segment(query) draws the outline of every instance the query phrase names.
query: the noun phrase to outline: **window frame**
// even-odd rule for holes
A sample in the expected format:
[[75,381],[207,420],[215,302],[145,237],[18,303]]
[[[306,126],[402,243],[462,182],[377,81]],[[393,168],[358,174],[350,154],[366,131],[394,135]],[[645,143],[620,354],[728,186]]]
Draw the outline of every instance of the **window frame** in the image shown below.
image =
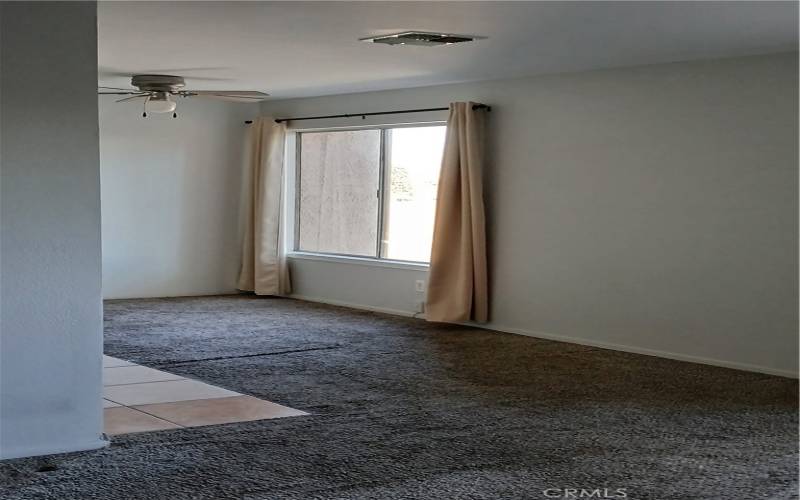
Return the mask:
[[[429,267],[429,261],[418,261],[391,259],[383,257],[384,249],[383,243],[385,222],[385,208],[387,200],[387,182],[389,178],[387,174],[389,154],[391,143],[389,129],[435,127],[446,126],[446,121],[438,120],[434,121],[358,126],[321,128],[298,129],[294,130],[294,152],[293,207],[291,248],[288,253],[290,257],[325,260],[333,260],[351,263],[364,262],[386,264],[390,267]],[[308,133],[359,131],[376,130],[380,131],[379,175],[377,192],[378,214],[375,256],[358,255],[342,253],[309,251],[300,249],[300,197],[302,164],[302,135]]]

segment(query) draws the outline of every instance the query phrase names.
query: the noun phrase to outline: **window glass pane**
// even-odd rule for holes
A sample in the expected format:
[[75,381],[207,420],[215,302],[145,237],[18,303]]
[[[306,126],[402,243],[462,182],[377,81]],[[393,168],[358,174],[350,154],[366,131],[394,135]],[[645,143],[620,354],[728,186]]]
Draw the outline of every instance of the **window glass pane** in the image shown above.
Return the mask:
[[377,195],[380,175],[380,130],[362,130],[354,131],[301,133],[299,196],[299,218],[298,249],[304,251],[370,256],[376,257],[379,200]]
[[386,192],[384,206],[384,218],[382,256],[389,259],[428,262],[430,257],[438,182],[445,137],[446,126],[426,126],[423,127],[396,128],[387,130],[387,169],[385,182]]

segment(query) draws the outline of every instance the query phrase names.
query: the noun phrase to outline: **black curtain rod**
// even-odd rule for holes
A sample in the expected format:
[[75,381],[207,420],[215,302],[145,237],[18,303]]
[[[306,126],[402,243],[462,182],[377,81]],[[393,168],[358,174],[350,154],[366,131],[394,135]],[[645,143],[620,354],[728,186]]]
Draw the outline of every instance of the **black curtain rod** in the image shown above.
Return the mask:
[[[378,112],[374,112],[347,114],[298,117],[281,118],[275,119],[276,123],[295,121],[321,119],[341,118],[362,117],[362,120],[367,116],[413,113],[439,111],[445,111],[449,110],[449,107],[442,107],[438,108],[426,108],[405,110],[401,110]],[[491,107],[484,104],[476,104],[472,106],[472,110],[485,109],[491,112]],[[249,120],[244,123],[249,124],[253,122]]]

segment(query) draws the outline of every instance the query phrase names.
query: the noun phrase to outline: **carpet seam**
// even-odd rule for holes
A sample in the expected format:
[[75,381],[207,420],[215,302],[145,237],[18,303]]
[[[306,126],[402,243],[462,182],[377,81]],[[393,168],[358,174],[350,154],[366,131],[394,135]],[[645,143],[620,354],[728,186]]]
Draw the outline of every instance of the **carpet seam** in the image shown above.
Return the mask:
[[290,350],[273,352],[231,356],[225,356],[178,361],[172,361],[155,363],[151,363],[156,366],[176,366],[185,364],[189,364],[201,362],[249,358],[267,356],[277,355],[298,353],[314,351],[339,349],[343,346],[337,345],[335,346]]

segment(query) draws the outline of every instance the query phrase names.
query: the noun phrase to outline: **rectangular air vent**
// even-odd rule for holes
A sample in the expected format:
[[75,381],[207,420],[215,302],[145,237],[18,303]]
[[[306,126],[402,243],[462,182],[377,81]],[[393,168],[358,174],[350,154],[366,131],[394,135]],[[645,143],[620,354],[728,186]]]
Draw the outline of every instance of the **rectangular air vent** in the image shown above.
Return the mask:
[[365,38],[361,39],[361,41],[391,45],[408,45],[431,46],[452,45],[450,44],[469,42],[479,38],[479,37],[438,33],[410,31],[409,32]]

